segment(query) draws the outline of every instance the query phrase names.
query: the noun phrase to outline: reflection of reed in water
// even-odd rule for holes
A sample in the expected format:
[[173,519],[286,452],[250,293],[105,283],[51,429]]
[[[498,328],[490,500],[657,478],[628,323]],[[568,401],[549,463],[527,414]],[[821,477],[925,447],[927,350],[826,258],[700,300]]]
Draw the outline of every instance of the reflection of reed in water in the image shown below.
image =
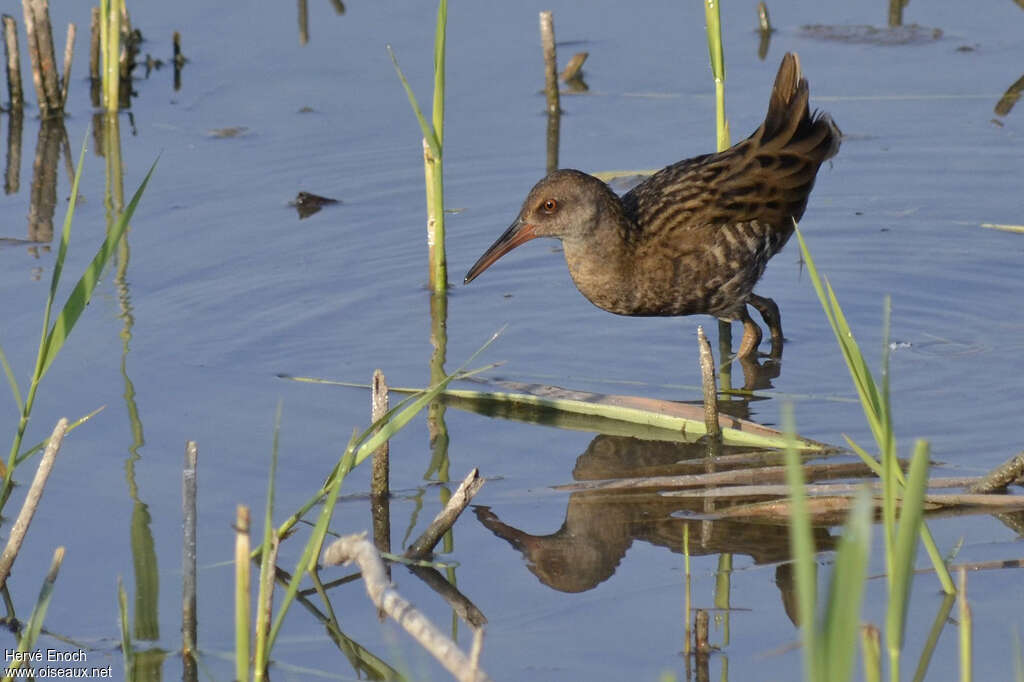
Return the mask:
[[33,166],[33,174],[30,192],[30,201],[28,219],[28,240],[47,243],[53,240],[53,219],[56,203],[57,185],[57,167],[63,143],[66,138],[66,131],[62,120],[58,119],[41,120]]
[[20,188],[20,174],[23,120],[23,111],[19,108],[13,108],[8,113],[9,125],[7,139],[7,162],[5,172],[5,194],[16,194]]

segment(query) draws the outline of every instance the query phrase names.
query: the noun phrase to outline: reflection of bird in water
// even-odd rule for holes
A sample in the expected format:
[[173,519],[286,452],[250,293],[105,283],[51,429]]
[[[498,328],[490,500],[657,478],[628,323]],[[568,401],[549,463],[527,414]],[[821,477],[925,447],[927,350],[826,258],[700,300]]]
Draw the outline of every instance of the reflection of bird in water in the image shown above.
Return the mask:
[[[690,552],[695,556],[727,552],[750,555],[758,564],[785,561],[789,558],[788,526],[747,522],[733,519],[707,520],[679,515],[705,513],[702,499],[663,496],[649,490],[644,492],[577,492],[570,494],[564,520],[557,531],[549,535],[532,535],[503,522],[490,507],[474,507],[475,513],[483,525],[523,554],[531,571],[546,585],[560,591],[574,593],[592,589],[612,576],[635,539],[682,553],[683,525],[690,525]],[[678,443],[642,440],[630,437],[597,435],[578,459],[572,475],[578,481],[696,473],[706,468],[706,447],[699,443]],[[815,545],[820,550],[828,550],[835,543],[826,528],[815,528]],[[750,453],[750,449],[726,447],[723,454]]]
[[805,209],[819,166],[838,151],[841,133],[827,114],[809,113],[809,90],[795,53],[784,56],[773,88],[765,121],[749,138],[724,151],[681,161],[661,170],[620,198],[603,181],[574,169],[557,170],[543,179],[530,191],[515,222],[475,263],[464,278],[467,284],[508,251],[535,237],[560,238],[571,275],[580,292],[597,306],[617,314],[635,316],[666,316],[710,314],[725,320],[742,320],[745,331],[738,355],[753,355],[761,339],[761,330],[751,319],[745,305],[756,307],[770,328],[774,350],[781,350],[782,334],[778,308],[772,300],[752,293],[770,258],[784,246]]

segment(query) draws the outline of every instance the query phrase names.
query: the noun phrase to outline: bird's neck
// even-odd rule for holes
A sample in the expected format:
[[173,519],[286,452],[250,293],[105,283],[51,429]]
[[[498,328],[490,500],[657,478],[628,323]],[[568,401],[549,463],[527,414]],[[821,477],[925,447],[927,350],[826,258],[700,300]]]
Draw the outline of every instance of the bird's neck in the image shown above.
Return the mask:
[[633,248],[631,237],[636,231],[636,226],[619,197],[609,190],[607,197],[603,199],[594,224],[587,233],[563,238],[563,248],[568,267],[575,284],[583,295],[600,308],[620,314],[628,314],[632,307]]

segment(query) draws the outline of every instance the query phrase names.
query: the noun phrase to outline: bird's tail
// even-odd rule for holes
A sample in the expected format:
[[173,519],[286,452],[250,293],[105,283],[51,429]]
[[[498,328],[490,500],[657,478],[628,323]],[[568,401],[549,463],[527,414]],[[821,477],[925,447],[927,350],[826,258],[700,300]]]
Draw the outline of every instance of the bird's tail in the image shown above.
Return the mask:
[[809,86],[802,74],[798,56],[794,53],[785,53],[771,93],[768,111],[761,131],[761,145],[767,147],[786,148],[796,153],[805,155],[821,163],[835,155],[839,149],[842,133],[827,113],[809,111]]

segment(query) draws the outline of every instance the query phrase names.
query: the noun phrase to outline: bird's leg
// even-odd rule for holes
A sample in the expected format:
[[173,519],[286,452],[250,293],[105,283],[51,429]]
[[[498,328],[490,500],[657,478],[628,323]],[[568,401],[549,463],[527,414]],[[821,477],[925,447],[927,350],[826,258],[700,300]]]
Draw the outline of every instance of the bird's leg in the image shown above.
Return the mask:
[[738,314],[738,318],[742,323],[744,328],[744,332],[740,346],[736,356],[739,358],[745,358],[756,354],[759,345],[762,338],[762,333],[759,327],[752,319],[746,309],[746,305],[741,305]]
[[766,324],[768,325],[771,336],[771,357],[778,358],[782,356],[783,336],[781,325],[781,318],[778,306],[772,299],[751,293],[746,302],[757,309]]

